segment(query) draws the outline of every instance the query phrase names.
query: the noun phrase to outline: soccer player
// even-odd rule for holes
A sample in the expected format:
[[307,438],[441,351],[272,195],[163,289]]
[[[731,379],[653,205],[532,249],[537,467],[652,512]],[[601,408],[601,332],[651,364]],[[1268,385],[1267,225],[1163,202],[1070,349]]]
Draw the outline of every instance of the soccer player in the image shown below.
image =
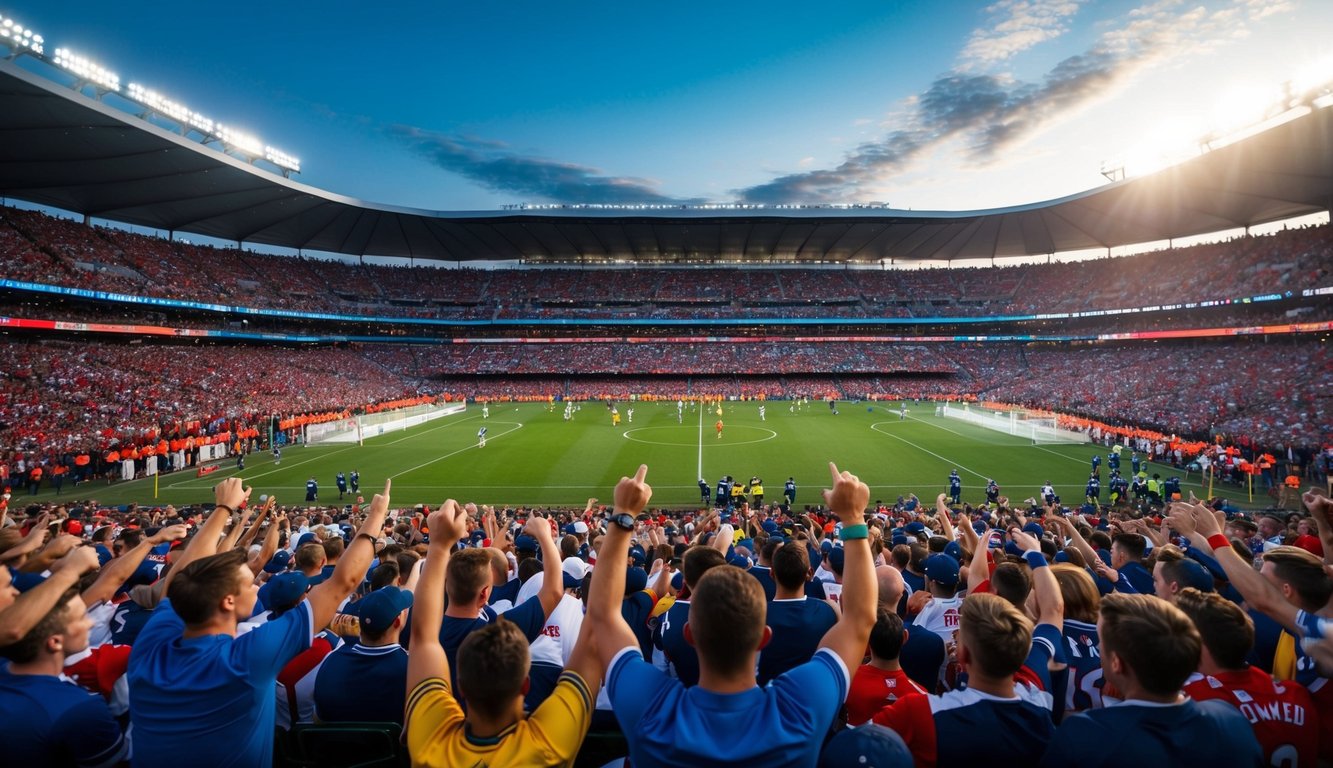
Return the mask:
[[484,448],[486,445],[486,441],[487,427],[481,427],[477,433],[478,445],[479,448]]
[[1088,503],[1096,505],[1100,505],[1100,494],[1101,490],[1100,481],[1098,475],[1094,473],[1088,479],[1085,489],[1085,498]]
[[727,507],[730,503],[731,477],[727,475],[721,478],[718,482],[716,490],[716,507],[721,508]]
[[907,411],[905,401],[901,401],[899,411],[900,421],[905,420]]
[[[524,715],[523,696],[528,684],[530,638],[513,621],[493,620],[470,632],[457,649],[458,663],[453,664],[441,642],[445,592],[455,595],[451,552],[468,534],[468,514],[451,498],[429,517],[431,536],[429,551],[416,588],[411,649],[408,659],[405,739],[414,766],[529,765],[571,766],[591,723],[594,697],[601,684],[601,662],[591,622],[584,622],[572,654],[551,695],[532,714]],[[543,570],[543,591],[553,585],[559,601],[563,583],[557,551],[554,569]],[[464,714],[458,698],[466,697],[468,708]]]
[[272,453],[275,465],[279,465],[281,461],[281,447],[275,443],[272,449]]
[[961,479],[956,469],[951,471],[949,478],[949,494],[951,498],[951,503],[955,505],[960,504],[961,492]]
[[1218,594],[1187,588],[1176,596],[1176,604],[1194,624],[1201,636],[1203,647],[1198,674],[1192,675],[1182,690],[1194,701],[1219,699],[1236,707],[1251,723],[1268,765],[1315,765],[1318,758],[1320,727],[1324,726],[1307,690],[1293,681],[1277,682],[1268,674],[1245,663],[1254,643],[1254,624],[1243,609]]
[[348,489],[346,478],[343,472],[340,471],[335,474],[335,483],[339,492],[339,500],[342,500]]
[[704,478],[699,478],[698,485],[701,495],[701,505],[707,507],[711,501],[710,487],[708,483]]
[[611,410],[611,415],[613,427],[615,427],[619,425],[621,421],[621,417],[618,409],[613,406]]
[[902,669],[899,660],[899,655],[908,633],[897,614],[881,605],[869,641],[870,661],[860,666],[854,674],[846,704],[848,726],[859,726],[869,721],[875,713],[907,696],[925,695],[929,692],[912,681]]
[[766,421],[766,410],[765,406],[761,404],[758,410],[761,421]]
[[[724,425],[723,420],[719,418],[715,425],[717,439],[722,439]],[[719,406],[719,415],[721,410]]]
[[998,503],[1000,491],[1000,486],[992,479],[988,479],[986,489],[985,491],[988,504],[994,504]]
[[354,494],[359,493],[359,486],[360,476],[358,471],[354,469],[350,474],[349,479],[350,491]]
[[632,424],[633,420],[634,410],[633,408],[628,408],[626,413],[627,417],[627,422]]
[[1202,643],[1199,633],[1186,615],[1171,604],[1148,595],[1111,594],[1101,601],[1098,629],[1101,642],[1102,665],[1106,681],[1122,694],[1124,701],[1118,706],[1092,710],[1068,717],[1058,729],[1042,760],[1042,766],[1164,766],[1168,765],[1231,766],[1264,766],[1263,753],[1248,722],[1233,706],[1217,701],[1198,702],[1181,695],[1181,687],[1200,664]]
[[784,499],[786,504],[790,506],[795,503],[796,489],[796,485],[794,481],[794,477],[789,477],[784,486]]
[[489,409],[488,402],[483,402],[482,407],[482,417],[484,420],[489,418]]
[[1095,477],[1099,476],[1101,461],[1102,463],[1102,458],[1100,454],[1094,454],[1091,458],[1091,475]]
[[616,717],[628,741],[631,761],[638,768],[672,765],[749,765],[779,768],[814,765],[824,737],[846,698],[850,677],[848,668],[860,665],[874,620],[876,587],[863,519],[870,490],[854,476],[829,464],[835,481],[824,502],[842,522],[846,554],[841,619],[824,637],[812,660],[760,687],[755,684],[755,659],[770,633],[766,626],[766,604],[758,581],[737,567],[719,565],[704,574],[691,596],[688,634],[699,656],[700,685],[688,689],[641,659],[636,638],[621,616],[618,602],[623,594],[628,546],[635,519],[651,499],[651,488],[644,482],[647,468],[641,465],[634,478],[622,478],[615,491],[615,506],[593,575],[586,622],[598,636],[598,650],[608,670],[606,689]]
[[243,548],[215,554],[225,522],[251,495],[238,478],[227,478],[214,489],[217,506],[165,578],[166,596],[134,642],[127,673],[134,744],[134,766],[159,766],[189,754],[193,766],[242,765],[265,766],[272,764],[277,677],[285,665],[308,648],[316,631],[330,623],[338,607],[363,580],[373,557],[374,541],[382,531],[389,500],[389,483],[372,501],[365,521],[346,549],[332,577],[312,589],[299,606],[237,638],[237,623],[252,615],[258,591]]
[[306,494],[305,501],[312,502],[317,500],[318,486],[316,479],[312,475],[307,482],[306,487]]
[[1041,495],[1044,501],[1048,505],[1052,505],[1056,503],[1057,497],[1054,489],[1049,480],[1041,487]]

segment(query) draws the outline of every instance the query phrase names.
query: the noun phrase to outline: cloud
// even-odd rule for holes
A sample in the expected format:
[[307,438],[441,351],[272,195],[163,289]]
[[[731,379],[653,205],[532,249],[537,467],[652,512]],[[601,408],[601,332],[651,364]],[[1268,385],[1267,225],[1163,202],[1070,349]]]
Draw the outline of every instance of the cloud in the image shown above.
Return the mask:
[[683,204],[703,202],[699,199],[679,199],[662,194],[654,182],[642,178],[607,176],[596,168],[514,153],[502,142],[434,132],[411,126],[395,125],[388,128],[390,133],[442,169],[459,175],[494,191],[528,195],[543,201],[574,204],[587,203],[622,204]]
[[[936,78],[925,91],[906,102],[908,109],[881,140],[857,146],[837,167],[792,173],[736,192],[743,202],[773,204],[857,201],[871,185],[880,185],[947,140],[962,140],[971,162],[984,162],[1091,103],[1114,94],[1140,73],[1248,33],[1247,24],[1270,14],[1269,6],[1250,0],[1238,0],[1216,11],[1200,6],[1182,7],[1180,0],[1160,0],[1132,10],[1125,25],[1107,31],[1086,51],[1060,61],[1037,82],[1020,82],[1006,76],[976,73],[961,66]],[[992,8],[1014,6],[1003,2]]]
[[1006,60],[1016,54],[1064,34],[1069,28],[1067,22],[1078,10],[1081,0],[1002,0],[986,9],[991,21],[987,26],[974,31],[960,57],[964,69],[983,67]]

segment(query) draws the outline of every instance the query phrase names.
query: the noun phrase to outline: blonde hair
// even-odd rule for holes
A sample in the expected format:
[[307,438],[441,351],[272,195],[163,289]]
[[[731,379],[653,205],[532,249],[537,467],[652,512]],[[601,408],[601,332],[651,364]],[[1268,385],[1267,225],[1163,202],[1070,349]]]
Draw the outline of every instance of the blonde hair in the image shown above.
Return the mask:
[[1065,608],[1064,614],[1066,618],[1094,625],[1098,620],[1101,598],[1095,583],[1084,569],[1071,564],[1059,563],[1051,566],[1051,572],[1055,577],[1061,592]]

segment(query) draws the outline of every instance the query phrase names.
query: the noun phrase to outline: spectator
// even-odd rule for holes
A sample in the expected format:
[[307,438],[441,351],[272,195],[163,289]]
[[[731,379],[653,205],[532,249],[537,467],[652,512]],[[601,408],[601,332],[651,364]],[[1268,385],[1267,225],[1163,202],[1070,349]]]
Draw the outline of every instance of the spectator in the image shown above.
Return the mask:
[[394,586],[386,586],[369,594],[350,606],[349,612],[359,619],[360,642],[346,644],[326,657],[316,673],[313,695],[316,715],[321,722],[399,722],[403,716],[408,657],[398,641],[413,601],[413,594]]

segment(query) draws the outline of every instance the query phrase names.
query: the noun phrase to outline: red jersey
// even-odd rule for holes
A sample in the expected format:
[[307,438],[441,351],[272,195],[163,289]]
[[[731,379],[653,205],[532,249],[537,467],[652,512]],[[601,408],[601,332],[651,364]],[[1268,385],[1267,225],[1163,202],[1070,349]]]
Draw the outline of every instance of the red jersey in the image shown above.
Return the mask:
[[1319,749],[1320,721],[1309,692],[1301,685],[1292,681],[1276,682],[1270,675],[1255,667],[1248,667],[1243,670],[1221,672],[1215,675],[1193,675],[1183,688],[1186,694],[1196,700],[1218,699],[1235,706],[1250,723],[1267,760],[1274,765],[1315,766]]
[[64,674],[82,687],[105,698],[112,714],[118,716],[128,711],[128,690],[125,676],[132,646],[107,643],[103,645],[86,649],[65,659]]
[[849,726],[859,726],[870,720],[873,715],[881,709],[905,697],[926,694],[926,690],[910,679],[901,669],[890,671],[881,669],[865,663],[857,669],[852,679],[846,704]]

